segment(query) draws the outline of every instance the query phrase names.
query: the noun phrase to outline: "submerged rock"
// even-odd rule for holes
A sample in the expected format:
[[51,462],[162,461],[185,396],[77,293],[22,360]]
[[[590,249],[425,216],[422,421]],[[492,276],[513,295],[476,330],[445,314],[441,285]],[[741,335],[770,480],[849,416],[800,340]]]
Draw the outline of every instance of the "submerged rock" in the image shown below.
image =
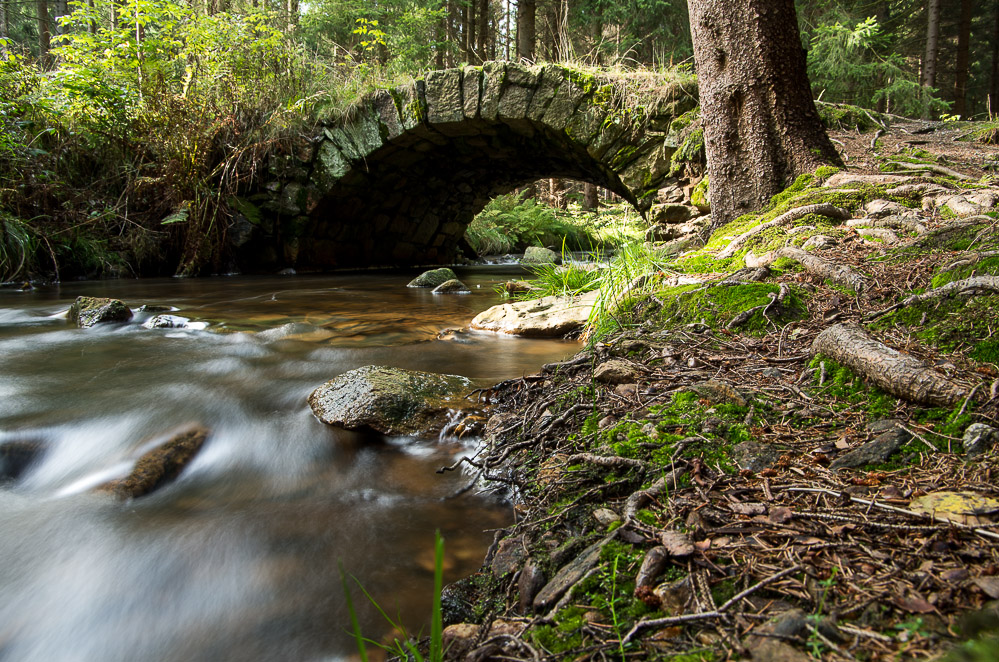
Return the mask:
[[350,429],[368,428],[387,435],[424,435],[438,432],[447,422],[450,409],[468,406],[461,398],[472,383],[465,377],[407,370],[381,366],[365,366],[342,374],[320,386],[310,394],[308,401],[316,417],[324,423]]
[[45,450],[45,446],[40,441],[29,441],[11,441],[0,444],[0,481],[7,480],[16,480],[23,474],[26,469],[32,465]]
[[561,260],[559,256],[556,252],[544,247],[531,246],[526,249],[524,255],[520,260],[521,264],[560,264]]
[[208,436],[208,431],[201,427],[194,427],[179,433],[139,458],[130,474],[123,478],[106,483],[98,489],[112,494],[121,499],[135,498],[149,494],[175,479],[199,452]]
[[448,281],[457,279],[456,274],[449,268],[445,267],[426,271],[415,278],[406,287],[419,288],[426,287],[435,288]]
[[551,296],[521,302],[501,304],[488,309],[475,317],[470,324],[473,329],[506,333],[531,337],[562,337],[581,330],[586,323],[599,292],[595,291],[576,297]]
[[69,309],[67,315],[70,322],[74,322],[81,328],[87,328],[101,323],[128,322],[132,317],[132,311],[120,300],[107,298],[79,296]]
[[432,292],[434,294],[460,294],[469,293],[470,291],[468,286],[458,279],[450,279],[435,287]]

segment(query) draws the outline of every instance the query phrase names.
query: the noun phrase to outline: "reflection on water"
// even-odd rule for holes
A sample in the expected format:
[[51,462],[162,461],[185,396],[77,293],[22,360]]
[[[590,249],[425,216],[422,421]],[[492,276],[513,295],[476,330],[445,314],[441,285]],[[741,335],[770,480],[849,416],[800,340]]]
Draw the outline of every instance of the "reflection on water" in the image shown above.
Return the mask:
[[[302,277],[82,283],[24,293],[0,290],[0,443],[29,442],[45,449],[42,459],[15,480],[0,485],[0,660],[328,660],[350,656],[352,647],[337,567],[339,562],[384,604],[418,628],[430,608],[433,530],[440,529],[447,540],[446,579],[452,580],[476,570],[493,529],[509,523],[509,509],[482,495],[442,501],[468,478],[434,473],[470,445],[401,439],[381,440],[324,426],[312,416],[304,399],[313,388],[345,370],[373,363],[466,375],[482,385],[526,373],[575,351],[573,344],[470,333],[437,341],[440,330],[464,326],[474,314],[500,300],[491,288],[509,274],[480,269],[460,274],[474,292],[465,296],[442,296],[403,287],[412,274],[374,274]],[[128,471],[137,454],[192,421],[213,430],[206,446],[176,483],[145,498],[121,505],[89,488]],[[174,314],[211,323],[210,331],[141,328],[147,312],[128,325],[77,330],[58,316],[78,294],[123,298],[134,309],[143,304],[175,307]],[[385,629],[372,609],[361,607],[365,631],[378,638]]]

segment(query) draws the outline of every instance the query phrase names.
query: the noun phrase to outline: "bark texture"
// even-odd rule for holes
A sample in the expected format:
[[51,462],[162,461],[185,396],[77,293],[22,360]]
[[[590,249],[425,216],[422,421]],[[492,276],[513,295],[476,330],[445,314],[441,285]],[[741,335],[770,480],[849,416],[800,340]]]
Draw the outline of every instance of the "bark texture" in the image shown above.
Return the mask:
[[925,365],[916,358],[893,349],[873,339],[861,328],[853,324],[838,324],[827,329],[817,336],[812,345],[812,354],[822,354],[849,368],[855,373],[889,393],[911,402],[932,406],[952,407],[968,397],[968,391]]
[[688,0],[695,61],[698,76],[709,177],[712,218],[716,227],[750,211],[757,210],[798,175],[824,164],[841,164],[840,157],[830,142],[814,105],[806,71],[805,54],[801,46],[793,0]]
[[536,0],[519,0],[517,7],[517,57],[522,62],[533,63],[535,58],[536,26]]
[[969,74],[969,62],[970,40],[972,17],[972,0],[961,0],[961,11],[958,29],[958,37],[955,70],[954,100],[953,113],[965,120],[967,113],[966,105],[967,99],[967,85]]
[[778,258],[782,257],[796,261],[810,274],[850,288],[857,293],[861,293],[866,286],[866,279],[859,273],[847,265],[843,265],[827,260],[794,246],[786,246],[772,253],[766,263],[768,265]]

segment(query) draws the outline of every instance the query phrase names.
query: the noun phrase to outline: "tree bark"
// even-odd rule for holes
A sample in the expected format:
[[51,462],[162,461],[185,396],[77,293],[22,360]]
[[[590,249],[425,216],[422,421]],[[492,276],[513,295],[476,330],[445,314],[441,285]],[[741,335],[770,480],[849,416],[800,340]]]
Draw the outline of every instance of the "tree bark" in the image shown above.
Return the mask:
[[583,201],[582,208],[587,211],[596,211],[599,204],[599,200],[598,189],[596,185],[588,182],[583,184]]
[[0,0],[0,53],[6,52],[7,48],[7,43],[6,41],[9,37],[9,8],[8,6],[9,0]]
[[[927,0],[927,29],[926,46],[922,65],[923,71],[921,83],[923,88],[923,92],[928,98],[931,93],[931,89],[936,86],[937,61],[940,21],[940,0]],[[923,118],[928,118],[930,114],[928,105],[923,113]]]
[[814,105],[806,73],[805,54],[801,46],[793,0],[688,0],[708,165],[712,219],[715,227],[762,207],[795,177],[825,164],[841,165],[840,157],[830,142]]
[[475,58],[474,53],[475,49],[476,35],[475,4],[475,0],[464,0],[465,4],[464,9],[464,53],[466,62],[475,63]]
[[535,57],[536,27],[536,0],[518,0],[517,11],[517,58],[522,62],[533,64]]
[[967,110],[966,106],[967,100],[967,83],[969,75],[969,57],[972,16],[972,0],[962,0],[958,36],[955,70],[954,100],[953,113],[962,119],[966,119]]
[[847,367],[888,393],[915,403],[932,406],[953,407],[968,396],[967,390],[926,366],[916,358],[899,352],[871,338],[861,327],[851,324],[838,324],[820,333],[812,343],[812,353],[824,355]]
[[992,64],[988,110],[991,118],[993,115],[999,113],[999,3],[997,3],[995,10],[995,19],[993,35],[992,60]]
[[50,24],[47,0],[37,0],[37,15],[39,39],[39,55],[41,60],[47,60],[50,47]]
[[489,0],[476,0],[478,3],[478,18],[477,36],[476,53],[478,61],[482,62],[488,59],[487,42],[488,44],[489,8]]

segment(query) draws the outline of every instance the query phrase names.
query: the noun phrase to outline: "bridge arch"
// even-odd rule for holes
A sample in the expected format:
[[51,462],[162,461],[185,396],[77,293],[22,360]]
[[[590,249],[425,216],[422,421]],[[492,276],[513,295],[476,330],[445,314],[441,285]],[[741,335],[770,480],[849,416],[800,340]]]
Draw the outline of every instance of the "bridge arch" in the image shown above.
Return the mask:
[[559,177],[589,182],[618,193],[642,211],[647,210],[670,169],[678,137],[671,121],[696,105],[692,83],[658,91],[648,104],[626,100],[629,81],[585,74],[555,64],[528,68],[505,62],[490,62],[482,66],[435,71],[409,85],[376,91],[357,102],[344,118],[325,124],[302,163],[270,182],[262,208],[271,215],[272,240],[279,243],[285,261],[301,269],[324,269],[357,266],[449,263],[460,251],[465,228],[490,199],[543,177]]

